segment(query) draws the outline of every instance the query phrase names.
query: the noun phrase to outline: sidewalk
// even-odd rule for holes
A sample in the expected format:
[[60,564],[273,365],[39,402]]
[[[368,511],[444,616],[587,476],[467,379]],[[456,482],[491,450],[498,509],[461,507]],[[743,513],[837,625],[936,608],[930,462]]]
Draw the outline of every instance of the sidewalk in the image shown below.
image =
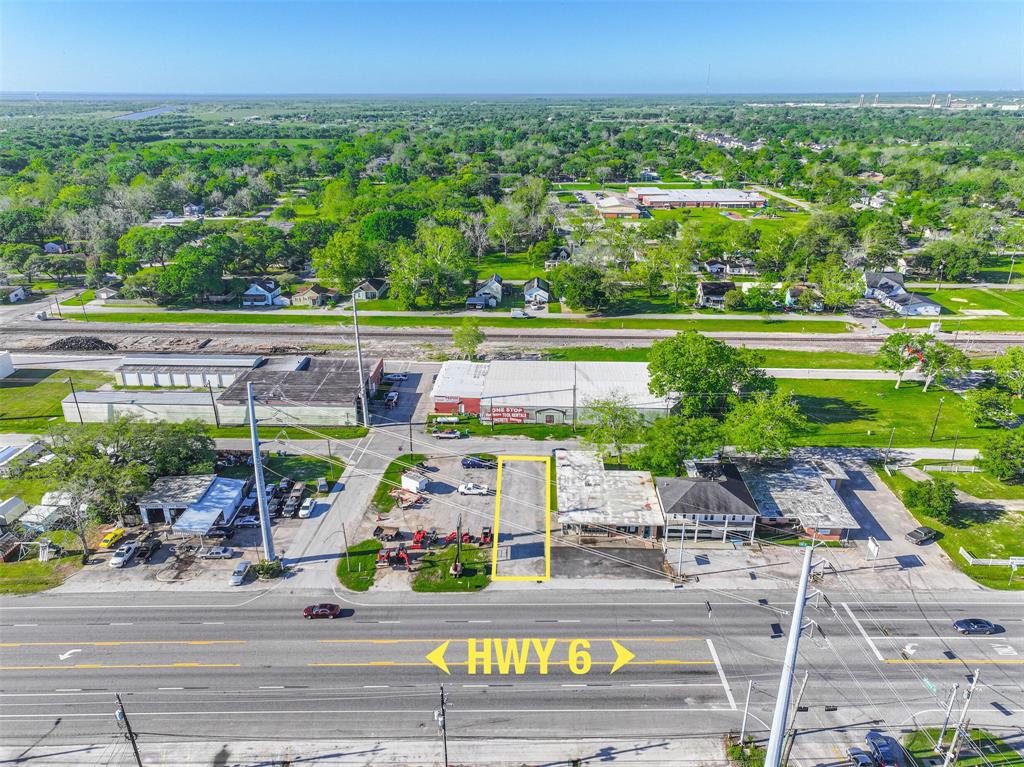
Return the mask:
[[[149,743],[140,738],[139,745],[142,762],[149,767],[180,767],[184,765],[230,765],[234,767],[273,767],[286,764],[319,765],[374,765],[384,767],[415,765],[427,767],[444,764],[440,737],[419,740],[383,739],[301,741],[284,743],[278,741]],[[480,766],[513,767],[540,763],[547,767],[570,767],[574,759],[583,765],[600,765],[613,761],[619,765],[724,764],[725,756],[720,738],[643,738],[624,740],[570,737],[558,740],[502,739],[463,739],[448,737],[449,763]],[[109,764],[109,741],[95,744],[0,748],[0,762],[22,762],[53,767],[98,767]]]

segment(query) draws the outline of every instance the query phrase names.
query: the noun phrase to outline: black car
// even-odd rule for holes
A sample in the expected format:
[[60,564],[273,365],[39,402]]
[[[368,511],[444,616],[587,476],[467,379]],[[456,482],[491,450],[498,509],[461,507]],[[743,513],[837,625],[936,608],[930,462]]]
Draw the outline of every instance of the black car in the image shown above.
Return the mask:
[[905,536],[905,540],[916,545],[924,545],[933,541],[939,537],[939,532],[927,526],[920,526],[908,532]]
[[136,554],[136,558],[141,561],[146,562],[162,547],[162,542],[156,537],[146,539],[142,542],[139,549]]
[[280,480],[279,485],[280,490],[282,494],[286,493],[290,491],[294,483],[290,478],[285,477]]
[[234,532],[232,528],[221,526],[216,526],[211,528],[205,535],[206,538],[213,540],[227,540],[233,537]]
[[959,619],[953,623],[953,627],[962,635],[990,635],[998,632],[997,626],[988,620],[976,618]]
[[496,467],[495,463],[476,456],[467,456],[462,459],[461,462],[462,467],[467,469],[474,468],[492,469]]
[[875,731],[871,731],[866,734],[865,741],[871,755],[878,767],[897,767],[898,764],[896,755],[895,742],[892,738]]

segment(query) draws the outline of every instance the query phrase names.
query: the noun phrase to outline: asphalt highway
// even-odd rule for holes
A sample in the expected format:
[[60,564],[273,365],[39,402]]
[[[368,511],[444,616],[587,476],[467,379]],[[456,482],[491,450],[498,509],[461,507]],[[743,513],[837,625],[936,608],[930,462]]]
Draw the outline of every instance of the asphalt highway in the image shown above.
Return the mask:
[[[289,593],[282,588],[211,594],[44,595],[0,601],[0,731],[5,749],[90,743],[114,733],[113,694],[120,692],[140,738],[161,741],[302,739],[332,737],[421,738],[436,731],[433,717],[442,683],[449,696],[448,732],[460,738],[694,736],[739,730],[750,682],[749,730],[762,734],[770,718],[789,626],[790,598],[745,591],[742,597],[686,589],[607,593],[543,588],[462,595]],[[972,708],[974,724],[1005,729],[1024,727],[1024,602],[1014,594],[908,595],[867,603],[857,594],[830,593],[826,580],[823,599],[806,614],[817,623],[802,641],[798,674],[810,674],[796,723],[807,730],[796,751],[822,751],[862,739],[864,731],[939,722],[950,687],[980,668],[982,680]],[[993,637],[960,637],[951,628],[952,619],[977,615],[998,622],[1005,631]],[[318,600],[342,603],[345,612],[339,620],[303,621],[301,608]],[[520,669],[509,654],[509,640],[534,640]],[[485,639],[500,640],[507,673],[503,673],[491,642],[489,674],[484,659]],[[427,656],[448,642],[441,655],[448,674]],[[469,664],[470,643],[477,652],[475,666]],[[621,652],[627,661],[612,673]]]

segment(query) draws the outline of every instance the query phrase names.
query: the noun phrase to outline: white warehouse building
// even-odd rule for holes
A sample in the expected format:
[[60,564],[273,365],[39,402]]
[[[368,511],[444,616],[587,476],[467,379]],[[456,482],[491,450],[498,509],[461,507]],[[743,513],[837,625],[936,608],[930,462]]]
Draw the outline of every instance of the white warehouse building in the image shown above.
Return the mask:
[[235,382],[239,376],[264,364],[265,357],[257,355],[215,355],[133,354],[125,356],[115,372],[116,382],[122,386],[151,386],[200,388],[210,386],[214,388],[226,388]]

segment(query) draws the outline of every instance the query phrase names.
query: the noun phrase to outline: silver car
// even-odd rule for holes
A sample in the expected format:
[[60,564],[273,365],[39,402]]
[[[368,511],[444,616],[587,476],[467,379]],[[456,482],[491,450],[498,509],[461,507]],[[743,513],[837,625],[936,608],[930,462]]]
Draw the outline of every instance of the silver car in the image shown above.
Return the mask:
[[119,568],[124,567],[135,555],[139,547],[136,542],[129,542],[118,548],[114,553],[108,563],[110,567]]
[[230,558],[234,555],[234,551],[231,547],[215,546],[213,547],[204,547],[199,549],[197,553],[197,557],[204,559],[226,559]]
[[243,584],[252,565],[250,561],[246,560],[242,560],[237,563],[229,579],[229,585],[234,586],[239,586]]

